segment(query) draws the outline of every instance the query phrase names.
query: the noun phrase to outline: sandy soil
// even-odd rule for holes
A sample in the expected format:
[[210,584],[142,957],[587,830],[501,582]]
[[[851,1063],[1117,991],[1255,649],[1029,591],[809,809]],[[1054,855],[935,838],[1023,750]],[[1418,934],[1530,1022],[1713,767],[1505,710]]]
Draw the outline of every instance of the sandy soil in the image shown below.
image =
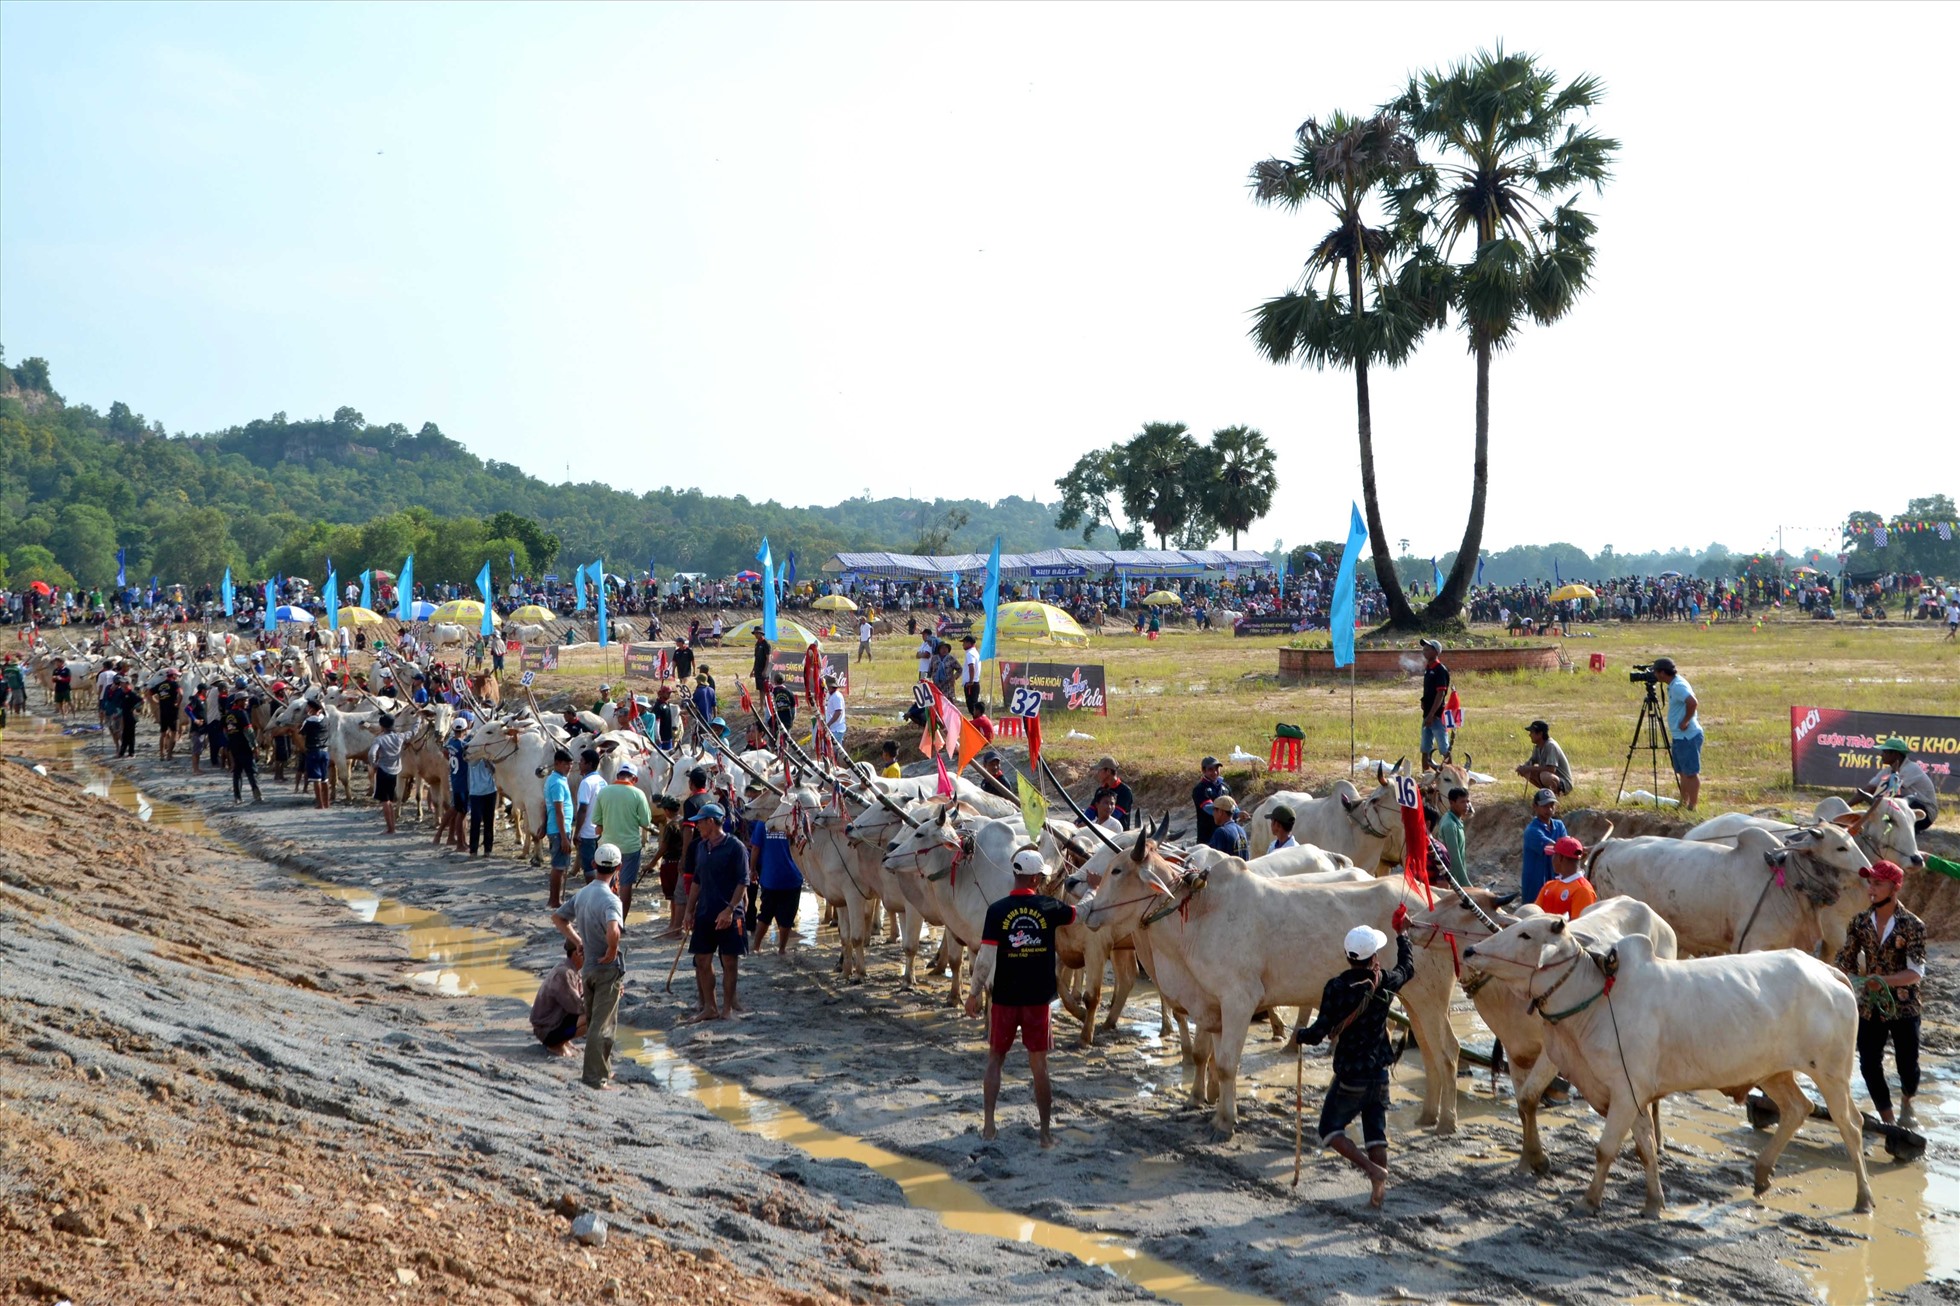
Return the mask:
[[[1090,1051],[1073,1047],[1073,1021],[1057,1016],[1057,1149],[1036,1149],[1023,1064],[1010,1060],[1000,1140],[979,1139],[980,1028],[945,1009],[943,977],[919,993],[898,992],[896,949],[874,949],[869,983],[844,987],[831,972],[831,943],[745,959],[746,1018],[712,1029],[677,1026],[692,998],[660,991],[670,953],[631,931],[626,1022],[665,1037],[680,1056],[833,1129],[952,1177],[950,1192],[1075,1231],[1113,1235],[1198,1280],[1159,1285],[1174,1300],[1380,1301],[1816,1300],[1885,1295],[1954,1300],[1952,1284],[1926,1286],[1925,1241],[1954,1227],[1848,1216],[1851,1182],[1832,1131],[1807,1129],[1783,1159],[1769,1203],[1749,1199],[1749,1162],[1759,1142],[1734,1109],[1672,1104],[1663,1176],[1673,1208],[1663,1222],[1639,1219],[1640,1177],[1630,1152],[1613,1175],[1603,1218],[1570,1214],[1590,1168],[1597,1119],[1579,1106],[1548,1112],[1549,1179],[1515,1176],[1517,1129],[1507,1090],[1465,1079],[1461,1132],[1441,1140],[1415,1130],[1422,1067],[1413,1050],[1397,1073],[1394,1182],[1386,1214],[1365,1211],[1360,1181],[1339,1162],[1309,1151],[1300,1190],[1291,1190],[1294,1061],[1256,1034],[1247,1062],[1254,1084],[1237,1139],[1214,1145],[1183,1096],[1176,1049],[1157,1040],[1155,1002],[1143,988],[1120,1033]],[[536,1262],[560,1258],[590,1298],[614,1274],[633,1292],[652,1282],[607,1265],[620,1246],[664,1265],[670,1248],[726,1258],[717,1273],[761,1272],[787,1288],[924,1301],[1125,1299],[1131,1285],[1050,1250],[960,1234],[902,1202],[897,1185],[849,1159],[821,1159],[732,1128],[686,1095],[677,1069],[622,1067],[633,1087],[605,1103],[615,1121],[578,1131],[590,1108],[566,1068],[537,1056],[513,1001],[430,996],[394,943],[281,879],[272,863],[422,910],[504,942],[480,971],[543,973],[558,951],[544,912],[544,874],[505,856],[476,863],[428,850],[425,834],[386,839],[371,805],[317,813],[294,797],[234,810],[216,782],[141,762],[129,770],[152,796],[204,805],[219,830],[258,858],[184,855],[193,882],[212,881],[254,933],[264,917],[293,922],[270,952],[332,993],[280,984],[277,1031],[146,999],[136,972],[112,1023],[124,1029],[163,1019],[175,1078],[222,1112],[277,1111],[276,1138],[317,1168],[289,1180],[353,1222],[375,1201],[394,1223],[369,1229],[378,1294],[397,1263],[433,1283],[447,1280],[399,1236],[417,1181],[444,1184],[449,1204],[430,1231],[482,1210],[495,1245],[511,1221]],[[568,1189],[589,1203],[623,1190],[625,1238],[597,1252],[598,1278],[543,1202]],[[19,1010],[47,1029],[63,944],[50,939],[37,968],[49,996],[25,1005],[17,965],[6,968],[7,1047],[32,1046]],[[45,1222],[37,1241],[77,1274],[132,1236],[112,1230],[110,1249],[54,1236]],[[38,1100],[54,1082],[108,1102],[72,1069],[10,1060],[0,1074],[27,1076]],[[1927,1036],[1937,1075],[1927,1097],[1952,1096],[1953,1029],[1942,1024]],[[347,1104],[388,1142],[348,1142],[346,1117],[292,1104],[294,1094]],[[247,1190],[266,1203],[302,1200],[228,1174],[202,1200],[234,1208]],[[17,1193],[46,1193],[18,1145],[1,1159]],[[454,949],[443,984],[469,989],[480,954]],[[1328,1077],[1323,1055],[1305,1064],[1310,1116]],[[257,1273],[249,1238],[219,1274]],[[1924,1182],[1953,1185],[1952,1158],[1932,1156]],[[44,1131],[72,1123],[53,1107],[36,1115]],[[303,1118],[341,1153],[285,1125]],[[1871,1147],[1875,1184],[1897,1169]],[[242,1208],[246,1225],[267,1224],[264,1206]],[[1954,989],[1942,980],[1933,1000],[1950,1012]],[[480,1241],[456,1254],[491,1264]],[[775,1201],[780,1223],[747,1213]],[[134,1076],[129,1109],[147,1109]],[[234,1089],[220,1069],[260,1086]],[[734,1296],[761,1292],[731,1278]],[[611,1168],[595,1183],[591,1157]]]

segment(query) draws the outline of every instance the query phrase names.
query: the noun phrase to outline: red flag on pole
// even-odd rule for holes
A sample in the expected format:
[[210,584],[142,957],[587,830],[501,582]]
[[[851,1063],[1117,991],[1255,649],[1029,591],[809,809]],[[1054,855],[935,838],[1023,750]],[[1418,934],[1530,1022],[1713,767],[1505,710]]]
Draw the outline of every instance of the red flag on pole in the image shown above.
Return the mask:
[[1038,776],[1040,772],[1041,732],[1039,715],[1022,718],[1028,747],[1030,772]]

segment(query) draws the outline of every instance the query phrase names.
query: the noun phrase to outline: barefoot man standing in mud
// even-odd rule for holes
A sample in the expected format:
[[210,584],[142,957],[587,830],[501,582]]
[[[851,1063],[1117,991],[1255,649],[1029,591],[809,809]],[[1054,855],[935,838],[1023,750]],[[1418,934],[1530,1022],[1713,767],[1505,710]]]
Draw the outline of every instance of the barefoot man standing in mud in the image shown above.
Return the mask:
[[1057,996],[1055,930],[1076,920],[1075,908],[1035,890],[1047,871],[1040,854],[1031,847],[1016,852],[1013,862],[1015,887],[1007,897],[989,906],[965,1010],[970,1017],[978,1014],[983,990],[990,992],[989,1052],[983,1083],[984,1120],[982,1138],[996,1137],[995,1112],[1003,1064],[1018,1029],[1028,1053],[1042,1149],[1051,1147],[1051,1092],[1046,1059],[1052,1045],[1050,1008]]
[[[741,1011],[737,995],[739,960],[747,945],[743,923],[749,868],[746,847],[726,833],[724,810],[711,801],[701,806],[692,819],[698,841],[690,903],[693,929],[688,948],[695,967],[700,1007],[688,1021],[709,1021],[727,1018]],[[723,969],[722,1004],[716,1007],[712,957],[719,952]]]

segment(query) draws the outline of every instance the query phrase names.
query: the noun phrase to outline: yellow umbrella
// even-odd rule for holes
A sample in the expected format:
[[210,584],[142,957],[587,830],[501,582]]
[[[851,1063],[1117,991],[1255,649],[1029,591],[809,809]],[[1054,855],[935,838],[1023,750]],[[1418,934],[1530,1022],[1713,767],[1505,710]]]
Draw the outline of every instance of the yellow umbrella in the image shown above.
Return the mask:
[[[821,640],[807,628],[794,621],[779,616],[777,645],[802,648],[814,642],[821,648]],[[751,631],[761,628],[761,620],[757,618],[740,624],[726,632],[723,638],[726,645],[751,640]]]
[[842,595],[833,594],[818,598],[812,605],[813,609],[839,611],[858,611],[857,605],[847,597]]
[[515,609],[509,620],[519,624],[541,624],[558,620],[558,615],[539,604],[528,604]]
[[342,607],[338,611],[338,622],[343,625],[352,625],[383,624],[385,620],[383,616],[368,608],[355,605]]
[[1183,600],[1175,593],[1165,590],[1159,590],[1149,594],[1140,600],[1143,605],[1150,606],[1180,606]]
[[[1048,604],[1031,601],[1021,601],[999,605],[999,637],[1033,640],[1050,640],[1072,643],[1087,643],[1088,637],[1076,621],[1064,611]],[[985,622],[983,617],[975,622],[975,630],[984,629]]]
[[1578,599],[1589,599],[1597,597],[1595,591],[1589,587],[1579,583],[1569,583],[1556,590],[1549,596],[1551,601],[1557,602]]
[[[459,599],[450,601],[438,606],[429,621],[439,623],[450,623],[479,626],[483,616],[483,604],[478,600]],[[492,611],[492,624],[501,624],[502,618]]]

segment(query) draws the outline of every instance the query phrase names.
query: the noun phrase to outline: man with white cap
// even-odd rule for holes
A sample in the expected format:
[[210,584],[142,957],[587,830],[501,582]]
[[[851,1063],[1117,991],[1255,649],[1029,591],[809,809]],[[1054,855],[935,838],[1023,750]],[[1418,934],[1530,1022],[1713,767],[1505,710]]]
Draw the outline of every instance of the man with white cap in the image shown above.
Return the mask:
[[1052,1045],[1050,1008],[1057,996],[1055,930],[1076,920],[1075,908],[1036,891],[1047,869],[1038,850],[1024,846],[1012,859],[1015,886],[1008,896],[990,905],[983,924],[982,941],[965,1007],[968,1016],[978,1015],[983,991],[990,995],[989,1052],[983,1084],[984,1114],[982,1137],[990,1140],[996,1136],[994,1117],[1003,1063],[1018,1029],[1029,1058],[1042,1149],[1052,1147],[1050,1084],[1046,1057]]
[[[1389,1098],[1389,1070],[1394,1058],[1385,1029],[1392,996],[1414,976],[1414,958],[1406,936],[1406,908],[1398,906],[1391,923],[1396,932],[1397,960],[1393,969],[1382,971],[1379,956],[1389,939],[1374,926],[1358,925],[1343,940],[1349,968],[1326,983],[1314,1022],[1296,1031],[1294,1043],[1305,1047],[1332,1038],[1333,1074],[1318,1126],[1322,1146],[1331,1148],[1368,1176],[1371,1184],[1370,1207],[1381,1207],[1388,1179],[1386,1114]],[[1366,1154],[1345,1132],[1358,1115],[1362,1122]]]
[[586,1046],[581,1080],[590,1088],[605,1090],[612,1084],[610,1065],[619,1000],[624,978],[624,962],[620,947],[625,912],[616,892],[615,875],[623,860],[620,851],[610,843],[601,843],[594,853],[595,879],[565,901],[551,915],[552,923],[572,946],[569,958],[580,969],[584,1007]]

